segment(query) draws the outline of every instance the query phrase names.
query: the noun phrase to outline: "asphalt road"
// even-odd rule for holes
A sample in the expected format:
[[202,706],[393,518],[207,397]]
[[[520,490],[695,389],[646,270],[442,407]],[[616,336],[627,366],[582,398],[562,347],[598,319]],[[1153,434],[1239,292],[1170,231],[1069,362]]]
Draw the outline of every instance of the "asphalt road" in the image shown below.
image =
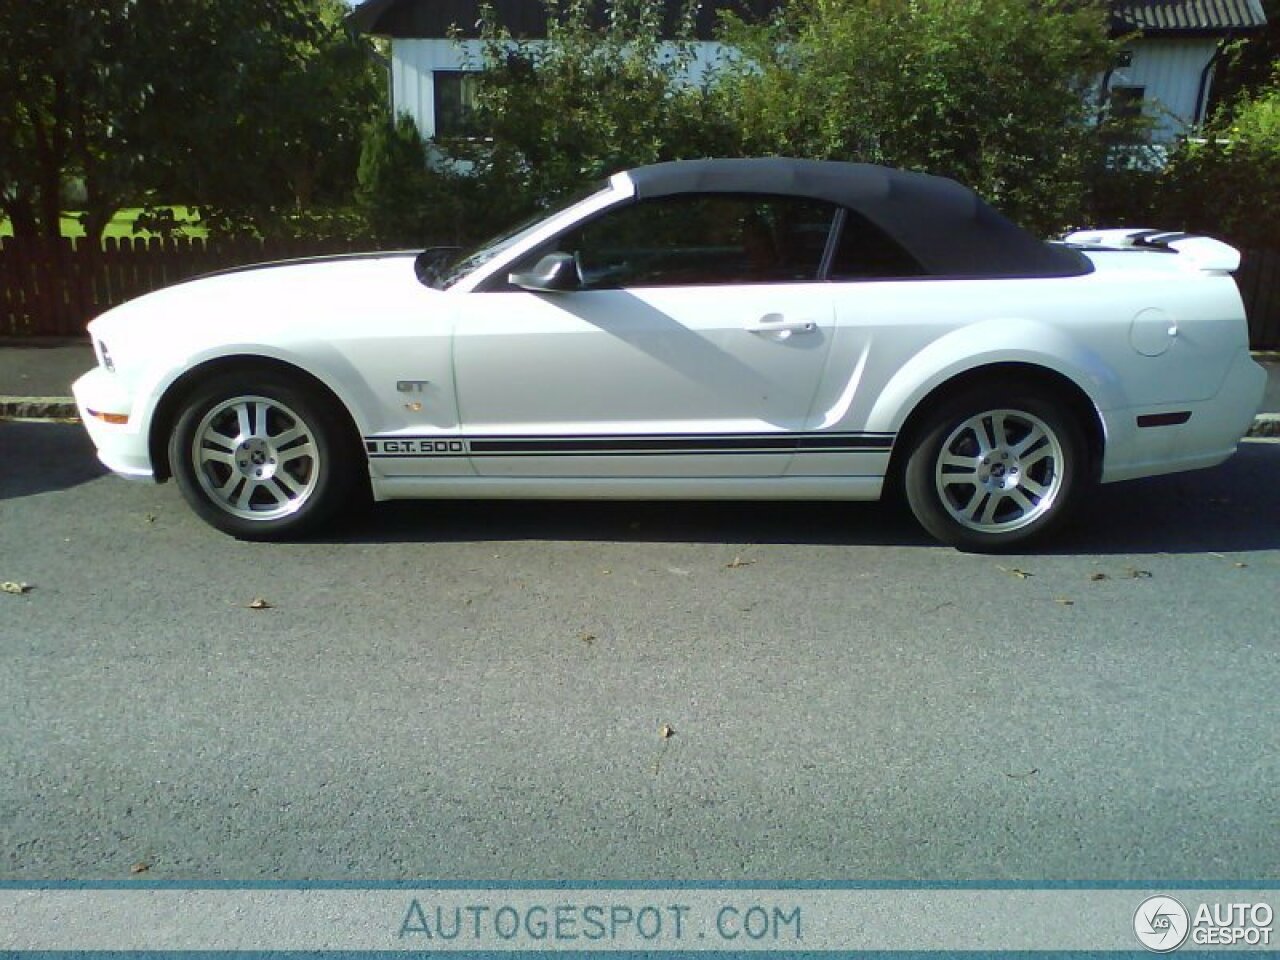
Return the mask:
[[278,546],[237,543],[199,524],[174,490],[103,477],[78,426],[0,423],[0,579],[32,583],[27,595],[0,595],[0,879],[125,878],[138,863],[155,879],[513,879],[662,880],[929,879],[1260,880],[1280,876],[1277,676],[1280,671],[1280,444],[1256,442],[1216,471],[1104,488],[1078,526],[1045,554],[1000,558],[969,556],[929,544],[900,512],[871,504],[394,504],[355,518],[329,541]]

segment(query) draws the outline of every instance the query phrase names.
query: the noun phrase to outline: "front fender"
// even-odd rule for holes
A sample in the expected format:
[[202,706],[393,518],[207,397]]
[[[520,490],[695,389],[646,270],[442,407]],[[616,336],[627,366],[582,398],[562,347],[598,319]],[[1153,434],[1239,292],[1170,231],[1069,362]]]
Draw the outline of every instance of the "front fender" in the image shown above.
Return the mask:
[[1021,318],[998,318],[960,327],[929,343],[900,367],[877,397],[864,428],[870,432],[898,433],[921,401],[941,385],[969,371],[989,365],[1015,363],[1043,368],[1061,375],[1080,388],[1099,412],[1124,405],[1124,393],[1117,373],[1098,354],[1057,327]]
[[364,379],[350,362],[333,346],[320,342],[311,344],[306,357],[276,346],[260,344],[221,344],[196,351],[177,362],[149,371],[150,375],[138,384],[138,396],[147,398],[137,408],[143,415],[139,423],[139,431],[149,437],[154,418],[165,396],[178,381],[211,363],[224,360],[242,360],[248,363],[259,359],[273,361],[295,368],[313,377],[333,393],[343,405],[362,434],[370,431],[366,412],[376,408],[376,399]]

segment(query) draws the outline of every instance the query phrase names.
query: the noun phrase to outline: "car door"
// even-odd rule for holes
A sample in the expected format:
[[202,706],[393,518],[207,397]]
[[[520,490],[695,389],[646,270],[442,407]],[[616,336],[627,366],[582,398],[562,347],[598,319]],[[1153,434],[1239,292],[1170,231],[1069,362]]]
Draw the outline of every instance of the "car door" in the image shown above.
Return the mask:
[[836,214],[832,205],[795,198],[707,194],[650,200],[613,208],[569,229],[512,266],[527,271],[551,252],[574,256],[582,286],[572,291],[533,292],[498,281],[497,288],[464,295],[455,328],[454,365],[462,427],[477,473],[490,476],[693,477],[778,476],[787,469],[799,436],[810,428],[814,396],[832,344],[833,308],[829,288],[817,280]]
[[811,476],[842,476],[883,474],[888,466],[893,436],[866,432],[868,417],[889,380],[907,361],[952,323],[957,292],[944,280],[931,279],[922,264],[884,230],[853,209],[840,212],[837,234],[825,268],[835,314],[830,360],[815,396],[813,415],[816,431],[862,438],[862,444],[803,458],[789,472]]

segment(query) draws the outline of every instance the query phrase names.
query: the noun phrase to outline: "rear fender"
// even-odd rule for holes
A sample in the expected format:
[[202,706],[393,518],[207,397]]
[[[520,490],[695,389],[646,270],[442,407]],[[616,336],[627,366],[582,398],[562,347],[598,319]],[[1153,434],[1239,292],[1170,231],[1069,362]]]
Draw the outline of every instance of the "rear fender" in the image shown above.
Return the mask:
[[930,343],[902,366],[878,396],[864,429],[870,432],[897,433],[922,400],[940,386],[969,371],[992,365],[1016,363],[1053,371],[1080,387],[1098,412],[1124,405],[1124,395],[1117,373],[1095,353],[1059,329],[1030,320],[1000,318],[961,327]]

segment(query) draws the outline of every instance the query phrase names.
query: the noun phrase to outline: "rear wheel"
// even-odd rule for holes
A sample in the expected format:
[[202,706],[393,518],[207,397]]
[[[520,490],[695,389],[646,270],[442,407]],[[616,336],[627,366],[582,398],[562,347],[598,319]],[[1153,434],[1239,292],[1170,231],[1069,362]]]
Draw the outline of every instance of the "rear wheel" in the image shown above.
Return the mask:
[[1061,523],[1085,484],[1087,448],[1080,426],[1071,413],[1033,386],[1012,386],[1006,389],[978,388],[946,399],[927,418],[906,464],[904,486],[912,511],[925,529],[943,542],[971,551],[1001,551],[1025,544]]
[[184,496],[199,515],[216,528],[243,539],[268,540],[302,535],[328,520],[352,493],[355,465],[339,415],[328,402],[291,379],[272,374],[256,377],[245,375],[222,377],[200,388],[185,403],[169,443],[170,466]]

